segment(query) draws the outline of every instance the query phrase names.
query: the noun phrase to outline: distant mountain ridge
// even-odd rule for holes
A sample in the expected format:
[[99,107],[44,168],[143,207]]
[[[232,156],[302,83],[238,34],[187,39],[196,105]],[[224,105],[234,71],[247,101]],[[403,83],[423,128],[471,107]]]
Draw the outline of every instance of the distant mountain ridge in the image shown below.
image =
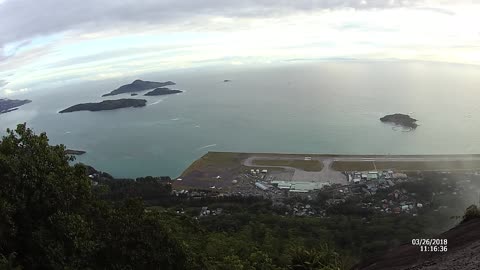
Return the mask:
[[129,93],[142,91],[157,88],[163,87],[171,85],[175,85],[175,83],[171,81],[163,82],[144,81],[142,80],[135,80],[130,84],[124,85],[114,90],[107,94],[102,95],[102,97],[111,96],[125,93]]
[[0,99],[0,114],[7,113],[19,109],[17,108],[25,104],[32,102],[31,100],[18,100],[4,99]]

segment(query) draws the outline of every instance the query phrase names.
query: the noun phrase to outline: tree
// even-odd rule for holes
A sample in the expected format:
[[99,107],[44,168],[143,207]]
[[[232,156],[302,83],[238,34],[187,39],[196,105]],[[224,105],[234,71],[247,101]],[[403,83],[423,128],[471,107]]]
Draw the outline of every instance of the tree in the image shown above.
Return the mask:
[[[26,265],[34,266],[41,264],[52,266],[61,262],[54,262],[53,257],[59,258],[64,257],[66,261],[74,251],[52,249],[53,242],[65,240],[54,231],[57,227],[67,224],[56,224],[74,218],[69,216],[74,213],[85,213],[92,198],[90,182],[82,166],[70,166],[69,162],[74,159],[66,154],[64,145],[50,146],[46,134],[35,135],[31,129],[26,128],[26,124],[19,124],[15,130],[7,129],[7,134],[0,143],[0,214],[4,217],[0,221],[1,234],[0,251],[4,254],[17,253],[17,260]],[[64,243],[73,248],[75,243]],[[47,237],[51,245],[45,246]],[[76,227],[76,229],[83,230],[84,228]]]
[[184,245],[169,233],[169,224],[165,223],[158,212],[149,212],[139,201],[128,201],[119,205],[101,200],[94,195],[90,180],[83,165],[69,165],[74,158],[66,154],[64,145],[50,146],[46,134],[36,135],[22,123],[14,130],[8,129],[0,144],[0,269],[13,269],[18,266],[30,269],[189,269],[189,260],[184,249]]
[[319,250],[314,249],[308,250],[302,247],[294,248],[291,252],[291,263],[288,268],[292,270],[340,270],[341,268],[340,256],[326,245],[325,245]]

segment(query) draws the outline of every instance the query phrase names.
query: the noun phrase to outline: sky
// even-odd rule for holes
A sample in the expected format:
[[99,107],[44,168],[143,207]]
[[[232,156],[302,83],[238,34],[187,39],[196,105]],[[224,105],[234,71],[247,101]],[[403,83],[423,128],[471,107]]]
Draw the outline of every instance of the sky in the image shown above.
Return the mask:
[[312,61],[351,59],[349,60],[400,60],[442,62],[475,65],[480,64],[480,1],[474,0],[193,0],[0,0],[0,97],[38,89],[46,86],[63,85],[76,82],[106,79],[159,71],[229,65],[271,65],[301,60]]

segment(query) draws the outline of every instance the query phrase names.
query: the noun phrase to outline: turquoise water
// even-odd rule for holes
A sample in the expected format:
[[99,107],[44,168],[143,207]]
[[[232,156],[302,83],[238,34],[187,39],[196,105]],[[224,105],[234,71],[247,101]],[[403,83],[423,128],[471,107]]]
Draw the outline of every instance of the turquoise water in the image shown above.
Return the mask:
[[[221,68],[146,74],[142,76],[84,83],[22,94],[19,98],[31,98],[33,102],[24,106],[20,110],[0,116],[2,130],[24,121],[37,132],[46,131],[53,143],[64,143],[70,148],[86,150],[88,153],[78,159],[117,177],[135,177],[149,175],[164,175],[177,176],[193,161],[209,151],[364,154],[447,154],[480,153],[480,69],[470,66],[424,63],[388,62],[326,62],[322,63],[295,63],[279,66]],[[79,112],[59,115],[58,111],[77,103],[101,100],[101,95],[138,78],[159,81],[174,80],[178,89],[185,90],[184,94],[161,97],[146,97],[149,105],[145,108],[98,112]],[[386,114],[397,112],[408,113],[418,119],[420,126],[414,132],[404,132],[400,129],[381,123],[378,119]],[[130,97],[127,93],[113,98]],[[231,79],[231,83],[224,83],[223,79]]]

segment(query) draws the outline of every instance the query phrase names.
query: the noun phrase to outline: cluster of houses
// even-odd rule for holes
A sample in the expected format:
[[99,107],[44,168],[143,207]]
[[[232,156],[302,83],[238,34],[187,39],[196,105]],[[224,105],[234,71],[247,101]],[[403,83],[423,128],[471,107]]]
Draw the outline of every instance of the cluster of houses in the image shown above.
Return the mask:
[[257,169],[251,169],[250,172],[251,175],[260,177],[260,178],[264,179],[266,175],[268,172],[268,170],[266,169],[261,169],[263,170]]
[[[317,211],[309,204],[297,203],[292,207],[291,212],[291,214],[295,216],[315,216],[317,215]],[[285,214],[288,215],[288,212]]]
[[392,171],[393,170],[390,170],[386,171],[371,171],[357,172],[359,171],[351,172],[347,173],[348,182],[351,183],[357,184],[363,182],[367,182],[373,180],[384,180],[403,179],[407,179],[408,177],[405,173],[401,173]]
[[198,216],[203,217],[208,216],[213,215],[211,216],[221,215],[223,211],[223,209],[222,208],[218,208],[214,210],[215,209],[210,209],[206,206],[205,206],[201,208],[200,215]]
[[418,209],[422,208],[430,203],[426,202],[422,203],[416,201],[414,197],[412,197],[416,194],[408,194],[405,189],[399,190],[397,189],[392,192],[388,194],[387,198],[381,200],[379,205],[378,205],[373,208],[381,212],[398,214],[403,212],[406,213],[411,213],[415,216]]

